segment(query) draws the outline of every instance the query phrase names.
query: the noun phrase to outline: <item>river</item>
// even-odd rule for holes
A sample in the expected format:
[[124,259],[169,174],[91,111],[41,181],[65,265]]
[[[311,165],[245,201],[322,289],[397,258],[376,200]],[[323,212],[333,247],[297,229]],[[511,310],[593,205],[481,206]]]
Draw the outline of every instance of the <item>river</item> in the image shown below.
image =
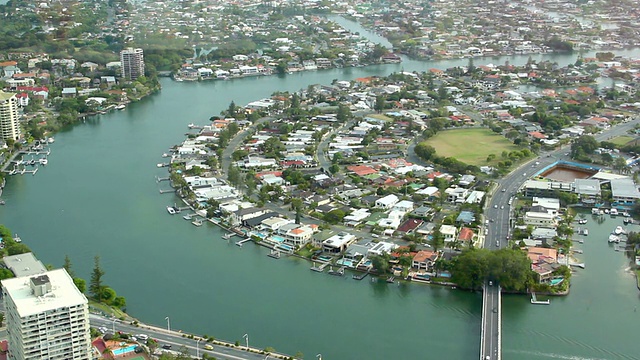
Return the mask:
[[[167,183],[155,184],[155,176],[167,174],[156,166],[162,153],[183,139],[189,122],[202,124],[228,106],[231,101],[241,105],[267,96],[277,90],[295,91],[313,84],[374,75],[383,76],[395,71],[421,71],[433,67],[444,68],[468,63],[466,59],[446,62],[421,62],[407,60],[401,64],[307,72],[289,75],[191,83],[162,79],[162,91],[121,111],[87,119],[86,123],[66,129],[57,135],[48,164],[33,175],[10,177],[3,196],[8,205],[0,207],[0,222],[19,234],[44,263],[61,267],[65,254],[69,255],[77,274],[89,280],[94,255],[100,254],[106,282],[127,298],[129,312],[143,321],[163,326],[168,315],[173,329],[211,335],[234,342],[247,333],[253,347],[271,346],[286,353],[303,352],[309,360],[320,353],[327,359],[409,359],[476,359],[479,353],[481,294],[421,285],[376,283],[329,276],[309,271],[310,263],[292,258],[270,259],[264,249],[252,245],[239,248],[226,242],[217,228],[208,225],[198,228],[178,216],[169,216],[164,208],[178,200],[171,194],[159,194],[158,189],[167,187]],[[608,220],[606,226],[588,225],[592,235],[584,246],[587,268],[576,273],[570,296],[552,300],[552,306],[532,306],[526,297],[507,296],[504,300],[503,328],[504,359],[637,359],[636,335],[638,293],[632,277],[623,271],[626,261],[621,254],[605,247],[606,233],[616,226]],[[483,63],[526,62],[528,56],[475,60],[477,65]],[[575,61],[575,55],[546,55],[560,64]]]

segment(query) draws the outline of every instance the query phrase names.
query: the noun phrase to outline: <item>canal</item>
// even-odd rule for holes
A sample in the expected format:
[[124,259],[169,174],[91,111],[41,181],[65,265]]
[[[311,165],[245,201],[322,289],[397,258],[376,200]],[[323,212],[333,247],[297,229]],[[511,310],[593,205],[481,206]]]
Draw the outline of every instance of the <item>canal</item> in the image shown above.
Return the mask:
[[[481,294],[430,286],[355,281],[348,277],[334,277],[309,271],[309,263],[295,259],[270,259],[265,250],[251,245],[240,248],[226,242],[217,228],[208,225],[198,228],[178,216],[169,216],[164,208],[178,200],[171,194],[158,194],[168,184],[155,182],[155,177],[167,174],[155,166],[169,147],[183,140],[189,123],[204,124],[208,118],[227,108],[231,100],[240,105],[271,95],[275,91],[295,91],[317,83],[375,75],[383,76],[395,71],[419,71],[467,64],[467,59],[434,63],[407,60],[400,64],[299,73],[290,75],[192,83],[162,80],[163,91],[121,111],[90,118],[86,122],[57,134],[48,165],[33,176],[11,176],[3,195],[8,205],[0,207],[0,221],[22,237],[44,263],[59,267],[68,253],[77,274],[89,280],[94,255],[100,254],[107,284],[127,298],[129,312],[143,321],[163,326],[168,315],[173,329],[211,335],[235,342],[247,333],[253,347],[272,347],[291,354],[301,351],[308,360],[320,353],[327,359],[380,359],[384,358],[475,359],[479,351]],[[504,298],[504,359],[638,359],[634,338],[638,328],[638,293],[632,277],[624,270],[627,262],[622,254],[607,248],[606,235],[614,226],[615,218],[598,227],[592,220],[588,225],[592,235],[584,244],[586,269],[577,272],[570,296],[552,300],[552,306],[530,306],[528,298],[511,296]],[[525,63],[529,56],[474,60],[476,64]],[[575,55],[548,55],[544,57],[563,64],[575,61]]]

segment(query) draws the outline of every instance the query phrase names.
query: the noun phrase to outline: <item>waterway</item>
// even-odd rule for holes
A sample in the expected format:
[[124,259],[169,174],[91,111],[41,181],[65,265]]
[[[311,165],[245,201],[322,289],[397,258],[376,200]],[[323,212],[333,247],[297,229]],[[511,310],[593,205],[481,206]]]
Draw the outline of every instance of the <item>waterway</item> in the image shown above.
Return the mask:
[[[88,279],[95,254],[100,254],[106,282],[127,298],[129,312],[143,321],[163,326],[168,315],[173,329],[211,335],[232,341],[241,340],[244,333],[249,334],[251,346],[270,347],[293,354],[300,350],[310,359],[321,353],[325,359],[380,359],[384,358],[475,359],[479,351],[481,294],[420,285],[376,283],[310,272],[308,262],[292,259],[271,260],[265,250],[251,245],[240,248],[226,242],[217,228],[207,225],[197,228],[178,216],[169,216],[164,208],[178,200],[171,194],[158,194],[167,183],[156,184],[154,177],[167,173],[155,165],[170,146],[183,140],[189,123],[203,124],[234,101],[239,105],[268,96],[275,90],[295,91],[313,84],[374,75],[383,76],[395,71],[419,71],[467,64],[467,59],[444,62],[421,62],[407,60],[400,64],[299,73],[289,75],[194,83],[162,80],[163,91],[121,111],[88,119],[85,123],[58,133],[47,166],[40,169],[36,176],[11,176],[3,195],[8,205],[0,207],[0,222],[17,232],[44,263],[61,266],[66,253],[71,257],[76,273]],[[575,276],[570,296],[552,300],[552,306],[530,306],[528,298],[511,296],[504,298],[504,359],[638,359],[635,335],[640,328],[636,311],[639,296],[632,277],[622,270],[627,266],[623,255],[606,247],[606,234],[616,225],[608,222],[600,229],[591,221],[589,242],[584,243],[586,268]],[[525,63],[529,56],[475,60],[476,65],[484,63]],[[575,62],[575,55],[546,55],[560,64]]]

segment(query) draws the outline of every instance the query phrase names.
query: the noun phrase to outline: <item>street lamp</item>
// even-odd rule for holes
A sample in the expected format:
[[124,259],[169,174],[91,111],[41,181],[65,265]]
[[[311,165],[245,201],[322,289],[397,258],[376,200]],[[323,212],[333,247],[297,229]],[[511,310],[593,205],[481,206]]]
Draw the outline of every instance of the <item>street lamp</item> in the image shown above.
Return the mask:
[[115,333],[115,323],[117,320],[117,318],[114,318],[112,322],[112,331],[114,335]]
[[244,334],[243,337],[244,339],[245,337],[246,343],[247,351],[249,348],[249,338],[248,334]]
[[197,338],[196,345],[196,358],[198,359],[200,358],[199,353],[199,342],[201,341],[200,337],[198,340]]
[[165,317],[165,319],[167,322],[167,328],[168,332],[171,332],[170,325],[170,319],[167,315],[167,317]]

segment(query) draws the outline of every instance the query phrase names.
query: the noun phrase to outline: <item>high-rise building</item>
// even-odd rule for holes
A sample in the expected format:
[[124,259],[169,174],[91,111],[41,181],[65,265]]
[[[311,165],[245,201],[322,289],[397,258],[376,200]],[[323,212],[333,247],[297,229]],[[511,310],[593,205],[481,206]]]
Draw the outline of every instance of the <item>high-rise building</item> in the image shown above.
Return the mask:
[[88,360],[92,358],[92,350],[90,340],[88,302],[85,296],[78,290],[69,274],[63,268],[34,275],[2,280],[3,295],[4,299],[8,341],[8,359],[13,360],[35,359],[66,360]]
[[15,93],[8,93],[0,90],[0,139],[5,140],[18,140],[21,134],[19,126],[18,109],[18,100]]
[[144,71],[145,71],[143,50],[139,48],[127,48],[120,51],[121,69],[121,73],[123,78],[131,80],[134,80],[141,76],[144,76]]

